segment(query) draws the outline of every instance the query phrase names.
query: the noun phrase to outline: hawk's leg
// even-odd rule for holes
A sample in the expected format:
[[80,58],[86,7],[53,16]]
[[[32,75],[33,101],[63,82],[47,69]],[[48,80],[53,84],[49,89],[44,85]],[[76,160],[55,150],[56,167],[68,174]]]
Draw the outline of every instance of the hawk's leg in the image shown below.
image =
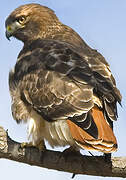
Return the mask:
[[25,142],[21,143],[21,148],[31,147],[35,147],[39,149],[41,151],[45,151],[46,150],[46,146],[45,145],[44,140],[41,140],[40,142],[35,145],[31,142],[27,143],[29,142]]

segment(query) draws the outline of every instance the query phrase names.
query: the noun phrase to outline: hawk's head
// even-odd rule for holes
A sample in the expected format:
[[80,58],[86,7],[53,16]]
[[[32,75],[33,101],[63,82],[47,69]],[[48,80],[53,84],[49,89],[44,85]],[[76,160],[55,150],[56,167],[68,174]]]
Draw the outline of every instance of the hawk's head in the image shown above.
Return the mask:
[[7,19],[5,24],[6,28],[6,36],[8,39],[12,36],[13,36],[20,40],[24,42],[26,41],[33,40],[39,38],[45,38],[50,37],[53,33],[54,35],[53,31],[59,31],[60,29],[61,24],[55,14],[52,10],[44,6],[42,6],[38,4],[26,4],[28,5],[23,5],[16,9],[11,13]]

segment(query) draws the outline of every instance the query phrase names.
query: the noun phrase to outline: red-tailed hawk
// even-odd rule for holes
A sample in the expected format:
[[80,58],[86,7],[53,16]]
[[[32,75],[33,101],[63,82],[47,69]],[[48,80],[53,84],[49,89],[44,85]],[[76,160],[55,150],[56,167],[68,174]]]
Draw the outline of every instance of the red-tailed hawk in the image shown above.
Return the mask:
[[15,120],[19,123],[22,121],[28,123],[28,137],[32,145],[39,146],[44,149],[44,140],[47,140],[52,147],[69,145],[74,149],[80,149],[95,150],[107,153],[113,152],[117,150],[117,142],[113,132],[113,123],[117,118],[117,102],[121,103],[121,96],[111,72],[108,64],[102,55],[95,50],[89,47],[74,30],[60,22],[53,11],[47,7],[36,4],[27,4],[15,9],[9,16],[6,21],[6,35],[8,39],[12,36],[24,42],[24,46],[19,55],[14,68],[9,75],[9,86],[12,99],[12,113]]

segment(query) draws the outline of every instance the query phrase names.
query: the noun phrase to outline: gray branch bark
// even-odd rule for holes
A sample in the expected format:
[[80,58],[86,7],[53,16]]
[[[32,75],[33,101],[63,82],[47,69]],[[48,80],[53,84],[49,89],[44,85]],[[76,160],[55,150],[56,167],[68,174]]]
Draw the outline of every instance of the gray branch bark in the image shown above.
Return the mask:
[[37,148],[31,147],[23,148],[23,150],[20,146],[20,143],[14,141],[9,137],[7,132],[1,127],[0,128],[0,158],[4,158],[32,165],[46,168],[51,169],[68,172],[76,174],[94,175],[96,176],[117,177],[121,177],[125,178],[126,176],[126,157],[113,157],[109,162],[105,161],[105,160],[104,156],[86,156],[78,154],[73,153],[75,154],[70,153],[69,155],[65,153],[56,151],[47,150],[44,152],[40,152]]

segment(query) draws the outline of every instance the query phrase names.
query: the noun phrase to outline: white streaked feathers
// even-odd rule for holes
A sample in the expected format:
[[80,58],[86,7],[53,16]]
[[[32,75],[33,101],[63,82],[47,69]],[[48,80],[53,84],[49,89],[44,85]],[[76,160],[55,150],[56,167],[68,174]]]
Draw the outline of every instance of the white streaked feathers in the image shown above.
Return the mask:
[[46,139],[52,147],[57,146],[64,146],[69,145],[73,146],[75,143],[72,137],[66,120],[62,120],[56,121],[50,123],[42,119],[43,118],[39,115],[33,110],[32,109],[31,115],[30,113],[31,117],[29,120],[28,125],[28,137],[29,141],[31,141],[33,145],[37,145],[41,140]]

